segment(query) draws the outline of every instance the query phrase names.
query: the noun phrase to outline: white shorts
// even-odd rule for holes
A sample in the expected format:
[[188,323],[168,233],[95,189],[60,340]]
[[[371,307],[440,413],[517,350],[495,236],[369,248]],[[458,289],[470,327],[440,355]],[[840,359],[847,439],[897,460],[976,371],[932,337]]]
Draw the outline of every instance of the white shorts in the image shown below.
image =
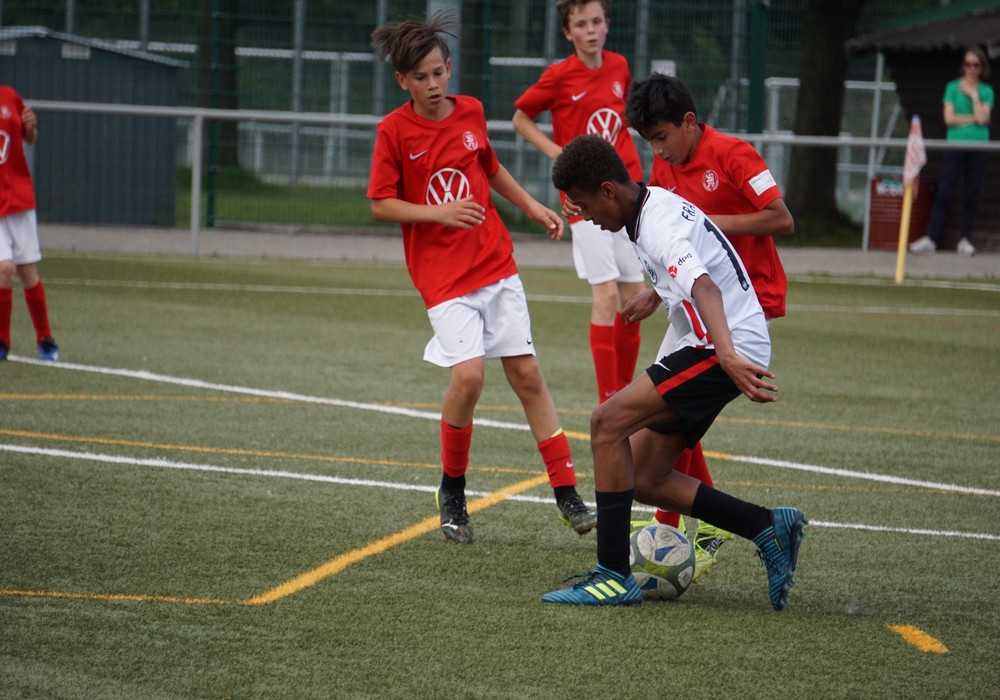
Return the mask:
[[14,213],[0,219],[0,260],[12,260],[17,265],[36,263],[42,259],[37,231],[36,210],[32,209]]
[[611,281],[636,283],[644,281],[644,271],[631,242],[624,230],[613,232],[606,231],[589,221],[581,220],[571,224],[573,258],[578,277],[585,280],[593,286]]
[[494,359],[504,357],[535,354],[524,288],[517,274],[497,282],[486,286],[455,299],[449,300],[428,309],[428,315],[435,334],[425,348],[423,359],[440,367],[451,367],[464,361],[479,357]]

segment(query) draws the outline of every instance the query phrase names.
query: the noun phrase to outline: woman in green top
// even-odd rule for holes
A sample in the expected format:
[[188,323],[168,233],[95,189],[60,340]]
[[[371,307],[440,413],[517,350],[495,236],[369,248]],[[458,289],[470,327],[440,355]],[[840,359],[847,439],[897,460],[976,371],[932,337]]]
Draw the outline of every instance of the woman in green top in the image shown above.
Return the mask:
[[[969,239],[976,217],[980,189],[987,169],[988,155],[987,151],[963,150],[945,151],[943,157],[938,186],[925,236],[910,245],[911,252],[934,252],[937,248],[948,217],[948,208],[955,188],[964,175],[964,187],[959,229],[960,235],[957,252],[967,255],[975,255],[975,249]],[[988,141],[991,114],[994,103],[994,90],[981,80],[990,78],[990,67],[985,53],[978,46],[967,50],[964,56],[961,77],[948,83],[943,98],[943,111],[948,141]]]

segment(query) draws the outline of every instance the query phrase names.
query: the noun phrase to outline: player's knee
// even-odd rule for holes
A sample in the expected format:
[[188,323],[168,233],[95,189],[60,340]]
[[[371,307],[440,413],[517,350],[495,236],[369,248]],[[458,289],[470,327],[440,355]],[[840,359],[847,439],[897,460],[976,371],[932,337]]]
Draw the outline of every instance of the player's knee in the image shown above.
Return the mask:
[[609,444],[620,442],[624,437],[619,434],[615,413],[607,408],[608,403],[599,405],[591,414],[590,423],[590,434],[592,447],[600,447]]
[[12,287],[16,268],[13,260],[0,260],[0,288],[8,288]]

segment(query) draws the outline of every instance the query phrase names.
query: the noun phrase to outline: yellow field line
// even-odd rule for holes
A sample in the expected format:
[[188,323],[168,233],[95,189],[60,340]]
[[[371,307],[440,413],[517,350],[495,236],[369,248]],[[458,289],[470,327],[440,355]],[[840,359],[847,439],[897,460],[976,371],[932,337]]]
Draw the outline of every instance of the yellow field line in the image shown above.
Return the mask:
[[149,595],[119,594],[90,594],[69,592],[40,591],[8,589],[0,589],[0,595],[32,597],[112,601],[180,603],[194,605],[219,605],[232,604],[232,601],[184,597]]
[[887,625],[888,628],[898,634],[907,642],[924,652],[930,653],[945,654],[950,652],[945,645],[935,638],[915,627],[908,625]]
[[[390,548],[406,542],[436,529],[440,526],[439,516],[431,516],[405,529],[334,558],[315,568],[305,572],[269,590],[243,601],[246,605],[260,605],[270,603],[293,594],[343,570],[352,564],[385,551]],[[485,509],[503,501],[509,496],[518,494],[549,481],[546,474],[501,489],[489,495],[469,502],[466,509],[471,513]]]

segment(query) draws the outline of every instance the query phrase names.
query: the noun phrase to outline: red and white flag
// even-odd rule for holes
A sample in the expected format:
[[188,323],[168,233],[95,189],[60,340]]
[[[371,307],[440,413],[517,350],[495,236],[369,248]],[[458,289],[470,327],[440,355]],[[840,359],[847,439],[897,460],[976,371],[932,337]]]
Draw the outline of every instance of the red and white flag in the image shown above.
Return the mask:
[[920,118],[915,115],[911,120],[903,171],[903,180],[905,185],[913,184],[917,179],[921,169],[927,162],[926,154],[922,132]]

